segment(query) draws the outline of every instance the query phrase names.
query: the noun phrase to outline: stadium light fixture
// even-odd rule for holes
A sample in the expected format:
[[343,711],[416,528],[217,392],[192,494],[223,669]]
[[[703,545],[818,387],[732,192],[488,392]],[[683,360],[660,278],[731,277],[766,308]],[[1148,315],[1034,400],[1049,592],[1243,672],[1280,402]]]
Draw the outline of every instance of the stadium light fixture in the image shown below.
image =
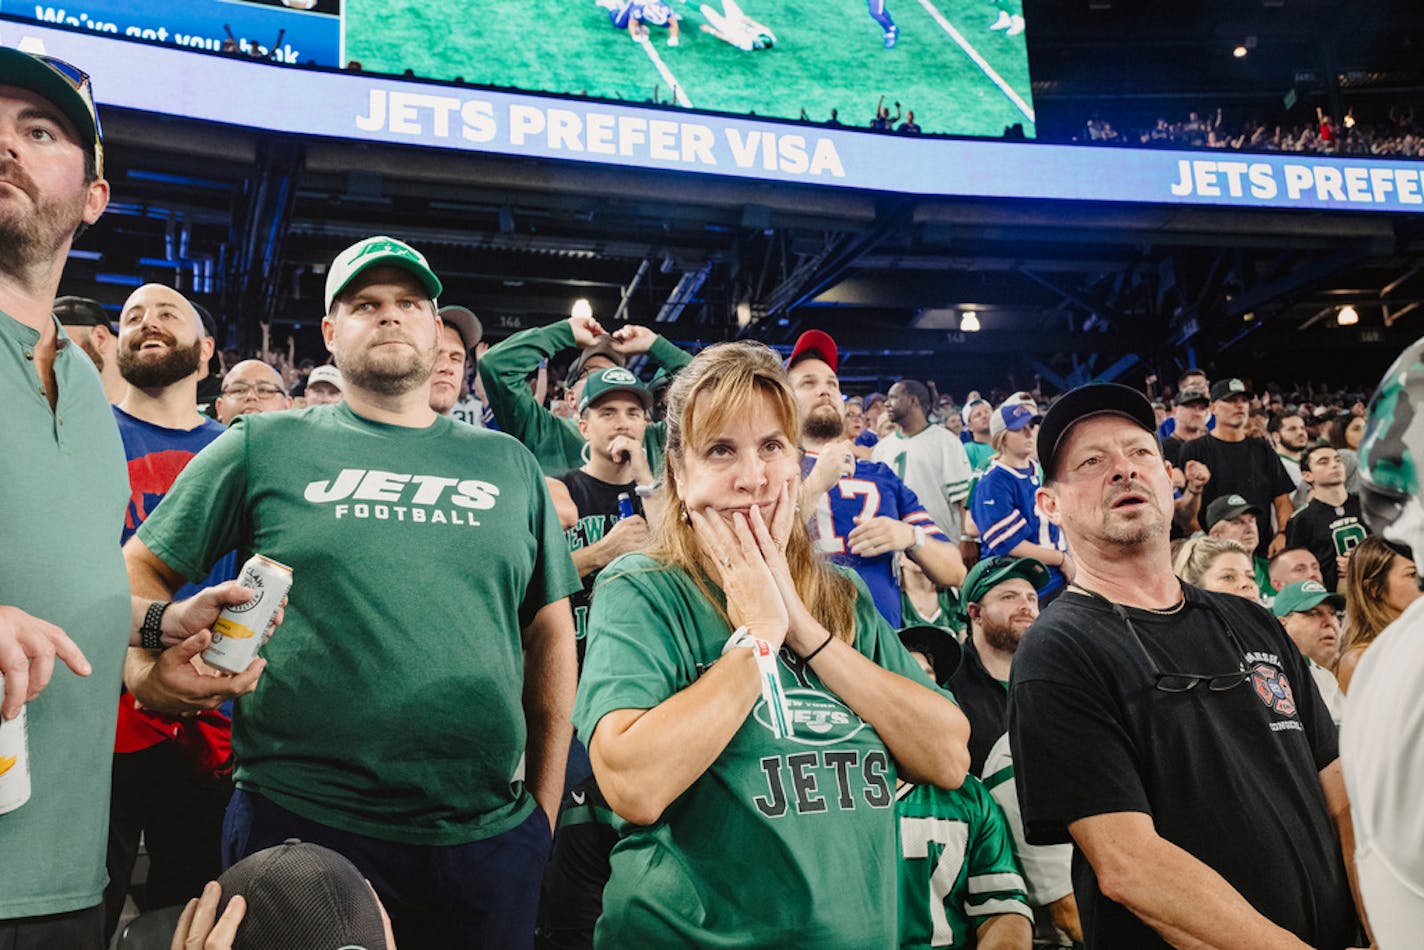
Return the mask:
[[588,318],[593,316],[593,310],[590,302],[585,298],[580,298],[575,300],[571,308],[570,315],[574,318]]
[[1235,58],[1240,59],[1245,58],[1248,54],[1248,48],[1244,45],[1238,45],[1233,49],[1232,54]]
[[976,332],[981,329],[981,325],[976,313],[972,311],[966,311],[962,313],[960,321],[960,330],[964,332]]
[[752,313],[751,305],[747,300],[736,303],[735,310],[736,321],[739,327],[745,328],[751,323]]
[[1359,323],[1359,316],[1357,311],[1353,306],[1347,305],[1339,310],[1337,317],[1337,323],[1341,326],[1350,326]]

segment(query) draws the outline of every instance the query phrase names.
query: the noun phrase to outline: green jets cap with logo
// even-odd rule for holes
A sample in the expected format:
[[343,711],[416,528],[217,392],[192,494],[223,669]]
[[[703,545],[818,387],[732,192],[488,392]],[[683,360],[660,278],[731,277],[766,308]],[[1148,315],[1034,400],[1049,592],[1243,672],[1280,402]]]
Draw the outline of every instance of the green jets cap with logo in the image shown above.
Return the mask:
[[1327,602],[1337,611],[1345,609],[1345,596],[1328,591],[1319,581],[1306,580],[1290,584],[1277,595],[1271,608],[1277,618],[1283,618],[1292,613],[1310,611],[1322,602]]
[[650,412],[652,407],[652,395],[634,373],[622,367],[607,367],[590,373],[577,406],[577,410],[579,414],[607,395],[618,392],[626,392],[638,399],[646,412]]
[[1411,548],[1416,564],[1424,560],[1424,501],[1421,496],[1420,464],[1424,464],[1424,337],[1408,347],[1386,372],[1369,404],[1366,428],[1358,450],[1361,513],[1368,527],[1391,543]]
[[398,267],[412,274],[428,292],[431,300],[436,300],[444,288],[422,254],[403,242],[387,236],[372,236],[350,246],[338,255],[328,270],[325,291],[326,311],[330,314],[334,300],[365,270],[378,266]]
[[978,603],[991,589],[1009,579],[1016,577],[1026,580],[1037,590],[1041,590],[1051,582],[1051,576],[1047,567],[1034,558],[1000,555],[979,560],[969,571],[961,587],[961,604]]

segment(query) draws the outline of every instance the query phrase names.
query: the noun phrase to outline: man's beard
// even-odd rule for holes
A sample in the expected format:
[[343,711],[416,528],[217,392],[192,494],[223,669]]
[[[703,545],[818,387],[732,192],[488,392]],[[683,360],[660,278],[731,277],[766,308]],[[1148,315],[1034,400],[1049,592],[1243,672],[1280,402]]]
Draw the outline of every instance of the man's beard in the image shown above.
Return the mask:
[[1160,536],[1166,529],[1165,519],[1158,518],[1154,520],[1123,524],[1106,523],[1103,535],[1104,539],[1113,544],[1125,546],[1140,546]]
[[981,623],[981,632],[987,645],[999,652],[1010,654],[1015,653],[1025,631],[1020,631],[1011,619],[1008,623],[1002,624],[985,622]]
[[818,442],[827,442],[838,439],[844,434],[845,428],[844,419],[834,406],[822,405],[814,408],[807,414],[803,427],[804,434],[808,439]]
[[130,384],[140,389],[156,389],[171,385],[196,373],[202,365],[202,338],[197,338],[189,347],[170,345],[167,351],[155,358],[145,358],[142,352],[129,347],[120,347],[118,353],[118,365],[121,376]]
[[29,270],[53,262],[60,251],[83,223],[82,215],[87,193],[83,188],[72,197],[50,199],[40,196],[38,187],[25,170],[12,160],[0,157],[0,178],[23,190],[30,198],[35,210],[28,212],[18,210],[0,216],[0,273],[27,278]]
[[438,352],[437,346],[433,344],[424,354],[412,346],[393,354],[366,347],[352,351],[338,351],[334,353],[335,362],[344,379],[349,385],[385,396],[398,396],[403,395],[425,384],[431,377]]

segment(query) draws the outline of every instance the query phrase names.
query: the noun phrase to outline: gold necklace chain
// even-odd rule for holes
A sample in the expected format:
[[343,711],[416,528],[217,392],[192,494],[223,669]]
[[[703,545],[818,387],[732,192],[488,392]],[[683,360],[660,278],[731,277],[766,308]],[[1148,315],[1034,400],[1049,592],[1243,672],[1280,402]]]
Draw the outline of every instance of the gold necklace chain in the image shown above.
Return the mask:
[[[1172,616],[1183,610],[1187,603],[1184,586],[1181,590],[1181,599],[1175,604],[1169,608],[1161,609],[1146,607],[1132,606],[1132,608],[1160,616]],[[1097,597],[1106,601],[1104,596],[1073,582],[1068,587],[1090,596]]]

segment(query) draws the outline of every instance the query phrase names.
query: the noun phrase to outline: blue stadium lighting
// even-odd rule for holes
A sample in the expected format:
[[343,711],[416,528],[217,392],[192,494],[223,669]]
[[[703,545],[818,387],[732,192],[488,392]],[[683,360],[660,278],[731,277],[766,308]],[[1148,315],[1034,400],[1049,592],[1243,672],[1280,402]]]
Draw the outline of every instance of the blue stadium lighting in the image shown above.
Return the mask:
[[141,287],[144,283],[143,278],[135,275],[104,273],[99,273],[94,276],[95,283],[135,287]]

